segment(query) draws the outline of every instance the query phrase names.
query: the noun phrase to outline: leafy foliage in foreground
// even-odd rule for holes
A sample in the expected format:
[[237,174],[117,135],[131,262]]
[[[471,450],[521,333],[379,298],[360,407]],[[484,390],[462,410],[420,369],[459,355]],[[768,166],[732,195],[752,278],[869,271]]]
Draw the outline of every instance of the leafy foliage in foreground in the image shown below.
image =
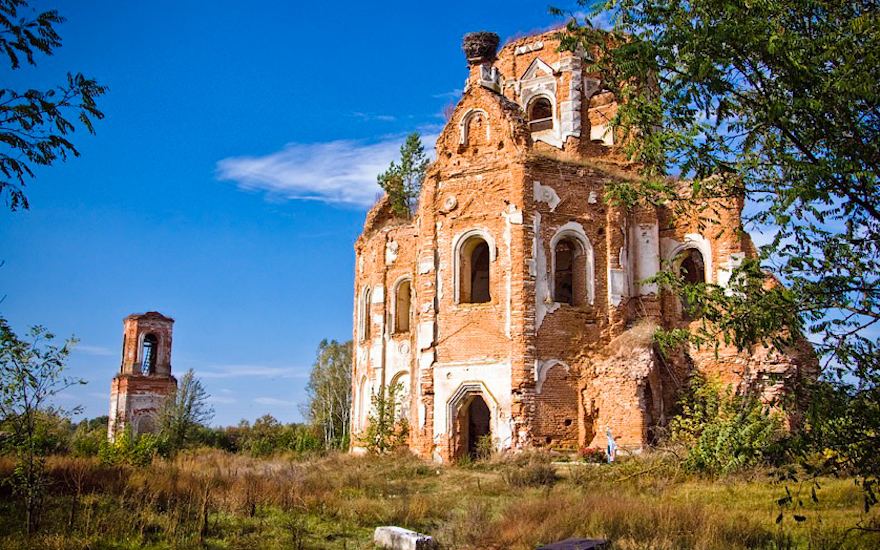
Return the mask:
[[[566,30],[564,47],[582,47],[593,56],[592,70],[621,102],[613,124],[621,137],[625,153],[643,167],[644,180],[611,186],[608,199],[623,206],[646,202],[712,220],[715,199],[746,202],[744,228],[772,235],[772,242],[761,248],[761,258],[733,272],[731,293],[711,286],[691,289],[709,323],[701,338],[710,341],[723,331],[725,339],[743,348],[755,343],[790,345],[802,329],[814,339],[834,394],[852,397],[846,421],[819,420],[842,460],[828,467],[844,466],[860,475],[866,488],[876,486],[880,475],[877,462],[866,453],[863,435],[880,433],[880,415],[870,404],[880,388],[880,256],[880,107],[880,10],[874,0],[783,0],[747,2],[724,0],[579,0],[611,23],[610,33],[573,20]],[[764,268],[771,268],[787,288],[765,285]],[[687,185],[666,178],[672,173],[689,179]]]
[[0,316],[0,422],[10,431],[2,446],[12,450],[16,458],[15,472],[10,481],[25,505],[25,523],[28,534],[38,527],[45,490],[45,457],[52,450],[50,444],[53,438],[47,421],[59,417],[49,406],[52,399],[65,389],[85,381],[64,376],[65,362],[75,341],[71,339],[60,346],[53,344],[54,335],[43,327],[34,326],[23,339],[15,333],[4,319]]
[[[70,137],[79,122],[89,133],[94,133],[93,120],[104,118],[96,100],[107,91],[107,87],[79,73],[68,73],[63,84],[45,90],[0,88],[0,197],[4,195],[10,210],[27,209],[29,205],[23,189],[26,178],[33,178],[35,166],[46,166],[79,154]],[[62,45],[61,37],[55,28],[66,20],[54,9],[36,14],[28,0],[1,0],[0,5],[0,52],[6,55],[9,70],[18,70],[23,60],[34,66],[39,54],[50,56]]]

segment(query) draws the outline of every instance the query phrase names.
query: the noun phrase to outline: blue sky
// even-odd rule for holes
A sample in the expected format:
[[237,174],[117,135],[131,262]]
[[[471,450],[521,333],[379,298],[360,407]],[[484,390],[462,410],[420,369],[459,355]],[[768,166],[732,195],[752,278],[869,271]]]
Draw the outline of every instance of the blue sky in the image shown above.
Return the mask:
[[301,420],[299,409],[317,344],[323,338],[350,339],[354,240],[360,231],[367,206],[376,198],[375,175],[393,158],[405,133],[414,130],[435,136],[443,122],[441,109],[456,98],[467,72],[459,41],[466,31],[493,30],[505,39],[558,24],[543,3],[530,1],[417,3],[413,2],[201,2],[37,1],[37,8],[57,7],[68,20],[60,29],[64,44],[54,57],[39,59],[39,65],[4,75],[6,86],[42,87],[60,81],[67,70],[81,71],[111,88],[99,104],[106,115],[93,137],[80,130],[74,138],[83,156],[40,171],[27,188],[32,210],[13,213],[0,209],[0,287],[0,312],[19,330],[42,323],[61,337],[75,335],[81,340],[69,363],[69,374],[85,378],[89,384],[65,392],[59,402],[65,406],[83,405],[85,417],[107,414],[109,383],[119,366],[123,316],[154,309],[175,318],[173,368],[178,374],[192,367],[202,379],[216,407],[215,424],[232,424],[269,413],[284,421]]

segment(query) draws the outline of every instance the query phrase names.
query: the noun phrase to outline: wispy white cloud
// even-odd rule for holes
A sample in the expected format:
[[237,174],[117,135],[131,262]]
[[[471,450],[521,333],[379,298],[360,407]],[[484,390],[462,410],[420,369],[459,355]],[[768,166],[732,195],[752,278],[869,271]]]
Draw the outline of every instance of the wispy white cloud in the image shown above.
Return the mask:
[[455,99],[459,98],[462,94],[464,90],[457,88],[452,90],[445,92],[438,93],[431,96],[432,98],[443,99]]
[[297,403],[294,401],[285,400],[273,397],[258,397],[254,399],[255,403],[262,405],[274,406],[291,407],[296,406]]
[[95,356],[112,356],[116,355],[116,351],[106,347],[82,344],[76,344],[73,349],[74,353],[80,353]]
[[[244,156],[227,158],[219,161],[216,167],[217,179],[224,181],[234,181],[241,189],[266,192],[270,197],[297,200],[314,200],[334,204],[348,205],[365,208],[373,204],[381,191],[376,181],[378,174],[386,169],[391,161],[399,157],[399,149],[406,136],[394,135],[372,142],[352,140],[339,140],[307,144],[291,143],[279,151],[261,156]],[[429,152],[433,152],[433,147],[437,134],[423,135],[422,140]]]
[[308,376],[307,369],[293,366],[282,367],[259,365],[217,365],[199,369],[196,373],[197,377],[209,379],[240,378],[244,377],[251,378],[304,378]]
[[217,176],[219,180],[234,181],[241,189],[265,192],[275,198],[323,201],[327,203],[369,207],[381,191],[376,181],[377,175],[384,170],[397,155],[403,138],[397,136],[372,143],[349,140],[342,140],[308,144],[292,143],[285,146],[282,150],[262,156],[246,156],[226,158],[217,163]]
[[360,112],[353,112],[352,115],[353,116],[367,122],[373,121],[388,122],[392,122],[396,120],[396,117],[392,115],[370,113]]

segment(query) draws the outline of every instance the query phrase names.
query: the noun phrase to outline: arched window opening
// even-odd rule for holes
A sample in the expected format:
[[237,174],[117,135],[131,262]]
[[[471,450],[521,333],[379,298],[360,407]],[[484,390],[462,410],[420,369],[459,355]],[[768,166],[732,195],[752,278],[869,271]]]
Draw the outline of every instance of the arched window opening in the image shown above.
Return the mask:
[[490,252],[488,242],[478,237],[471,237],[461,249],[460,268],[460,303],[485,303],[491,301],[490,288]]
[[548,130],[553,128],[553,110],[550,100],[544,97],[539,97],[532,101],[529,105],[527,112],[530,130],[532,132]]
[[705,283],[705,266],[702,254],[696,249],[689,249],[685,252],[685,256],[680,265],[679,272],[682,277],[687,284],[700,284]]
[[[702,284],[706,283],[705,272],[705,265],[703,257],[699,250],[691,248],[684,252],[684,257],[679,267],[679,274],[687,286],[693,285]],[[693,320],[700,316],[700,312],[696,309],[695,304],[689,303],[686,295],[681,297],[681,306],[683,320]]]
[[410,331],[411,307],[411,284],[409,280],[405,280],[397,285],[395,312],[395,332],[400,333],[406,333]]
[[577,306],[584,305],[588,300],[587,283],[587,257],[582,245],[576,240],[569,238],[563,238],[554,247],[554,302],[565,303]]
[[141,359],[142,357],[141,368],[142,375],[150,375],[155,374],[156,359],[158,344],[158,340],[154,334],[147,334],[144,338],[142,346]]
[[360,320],[359,318],[361,340],[368,340],[371,336],[371,321],[370,317],[371,295],[371,290],[368,288],[364,290],[360,306]]
[[561,241],[556,245],[555,254],[555,289],[554,294],[556,302],[565,303],[574,305],[573,282],[573,265],[575,249],[571,241],[566,239]]

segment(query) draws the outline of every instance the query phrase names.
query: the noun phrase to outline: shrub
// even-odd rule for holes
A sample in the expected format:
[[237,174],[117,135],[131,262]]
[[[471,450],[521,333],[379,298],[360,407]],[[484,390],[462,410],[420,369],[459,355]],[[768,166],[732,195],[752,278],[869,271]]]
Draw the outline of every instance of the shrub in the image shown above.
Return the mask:
[[98,452],[98,456],[102,463],[109,465],[120,465],[145,466],[150,464],[156,456],[168,456],[167,444],[161,437],[154,434],[142,434],[135,437],[128,428],[122,433],[117,435],[114,441],[103,441]]
[[493,456],[495,449],[495,442],[491,434],[487,434],[478,438],[476,444],[476,460],[487,460]]
[[600,448],[590,447],[582,447],[579,451],[579,458],[583,461],[589,463],[602,463],[607,462],[607,456],[604,450]]
[[760,464],[772,456],[778,449],[784,435],[781,420],[777,414],[771,412],[756,396],[749,394],[736,394],[716,380],[708,380],[700,376],[694,376],[679,403],[682,412],[670,422],[670,437],[672,442],[689,450],[684,465],[688,470],[716,475],[726,474]]
[[85,422],[78,425],[72,436],[70,447],[73,455],[80,457],[88,457],[97,456],[102,446],[107,440],[107,426],[91,428]]
[[323,448],[320,436],[314,427],[298,424],[282,424],[276,419],[270,415],[264,415],[255,421],[252,426],[243,421],[238,427],[219,430],[211,437],[219,443],[219,448],[231,451],[243,451],[255,457],[264,457],[283,452],[293,452],[299,454],[319,451]]
[[553,485],[559,478],[554,467],[546,456],[535,453],[522,455],[509,463],[502,469],[501,474],[503,480],[508,486],[517,488],[547,486]]

